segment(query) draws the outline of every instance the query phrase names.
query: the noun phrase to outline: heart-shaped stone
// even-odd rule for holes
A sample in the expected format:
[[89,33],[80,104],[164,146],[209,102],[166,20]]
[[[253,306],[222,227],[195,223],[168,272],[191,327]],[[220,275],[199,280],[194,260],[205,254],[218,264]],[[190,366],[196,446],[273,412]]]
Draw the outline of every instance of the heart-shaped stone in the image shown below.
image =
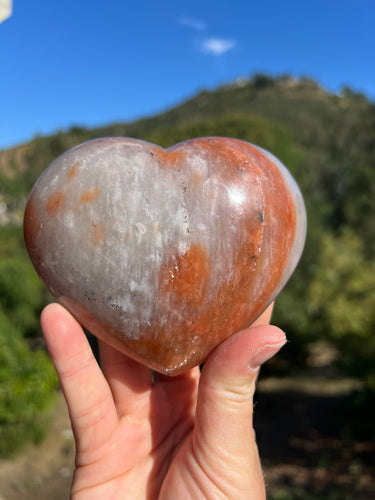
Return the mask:
[[103,138],[82,144],[64,154],[51,164],[34,186],[27,203],[24,220],[25,241],[31,260],[41,278],[52,294],[92,333],[143,364],[166,374],[178,374],[202,363],[213,348],[224,339],[251,324],[275,298],[291,275],[300,257],[305,240],[306,216],[302,197],[296,184],[284,166],[269,153],[249,143],[228,138],[200,138],[181,143],[167,150],[143,141],[126,138]]

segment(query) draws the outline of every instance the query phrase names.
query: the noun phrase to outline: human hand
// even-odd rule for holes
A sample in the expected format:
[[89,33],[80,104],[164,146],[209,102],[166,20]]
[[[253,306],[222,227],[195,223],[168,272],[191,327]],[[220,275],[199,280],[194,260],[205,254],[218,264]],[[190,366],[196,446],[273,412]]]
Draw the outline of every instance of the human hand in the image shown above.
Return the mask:
[[81,326],[61,305],[51,304],[42,312],[41,323],[48,350],[57,371],[68,407],[76,443],[76,465],[71,492],[72,500],[164,499],[179,500],[198,499],[265,500],[265,487],[252,423],[253,397],[259,366],[277,352],[287,342],[284,333],[276,327],[267,325],[271,315],[272,306],[249,328],[232,336],[215,348],[205,363],[201,373],[198,367],[174,377],[157,374],[153,384],[150,370],[100,341],[101,369],[97,364]]

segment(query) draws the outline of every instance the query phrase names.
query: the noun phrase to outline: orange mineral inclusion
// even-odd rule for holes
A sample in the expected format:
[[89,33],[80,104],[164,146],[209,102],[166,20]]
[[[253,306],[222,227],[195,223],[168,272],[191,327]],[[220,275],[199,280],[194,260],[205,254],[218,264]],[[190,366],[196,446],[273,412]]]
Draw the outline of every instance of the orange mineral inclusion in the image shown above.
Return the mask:
[[54,216],[58,214],[63,208],[66,200],[64,193],[62,191],[56,190],[58,191],[53,192],[49,197],[46,204],[46,209],[49,215]]
[[167,265],[162,267],[160,273],[159,296],[167,295],[171,297],[171,301],[176,309],[185,304],[194,309],[202,305],[205,299],[205,291],[210,271],[209,258],[202,246],[198,244],[194,244],[187,252],[170,260]]

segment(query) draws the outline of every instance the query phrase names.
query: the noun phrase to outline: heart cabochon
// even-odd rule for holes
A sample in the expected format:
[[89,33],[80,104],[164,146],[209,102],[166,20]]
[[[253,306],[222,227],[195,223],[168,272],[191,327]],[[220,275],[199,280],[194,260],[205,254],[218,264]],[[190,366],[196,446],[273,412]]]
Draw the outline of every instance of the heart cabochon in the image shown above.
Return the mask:
[[235,139],[209,137],[190,140],[165,149],[143,141],[127,138],[103,138],[84,143],[63,154],[49,166],[36,183],[27,202],[24,219],[25,243],[35,269],[53,296],[73,314],[83,326],[95,335],[144,365],[165,374],[176,375],[202,363],[217,344],[252,323],[276,297],[291,275],[302,253],[306,231],[306,214],[303,199],[298,187],[288,171],[273,155],[249,143]]

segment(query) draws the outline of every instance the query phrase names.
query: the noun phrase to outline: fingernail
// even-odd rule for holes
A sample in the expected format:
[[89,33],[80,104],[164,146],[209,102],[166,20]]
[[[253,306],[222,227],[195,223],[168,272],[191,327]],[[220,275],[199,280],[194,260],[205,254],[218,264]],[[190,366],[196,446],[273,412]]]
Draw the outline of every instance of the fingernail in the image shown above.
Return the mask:
[[274,356],[285,344],[287,340],[285,339],[284,341],[276,344],[266,344],[259,347],[259,349],[254,352],[252,357],[250,360],[248,365],[251,370],[256,370],[264,363]]

